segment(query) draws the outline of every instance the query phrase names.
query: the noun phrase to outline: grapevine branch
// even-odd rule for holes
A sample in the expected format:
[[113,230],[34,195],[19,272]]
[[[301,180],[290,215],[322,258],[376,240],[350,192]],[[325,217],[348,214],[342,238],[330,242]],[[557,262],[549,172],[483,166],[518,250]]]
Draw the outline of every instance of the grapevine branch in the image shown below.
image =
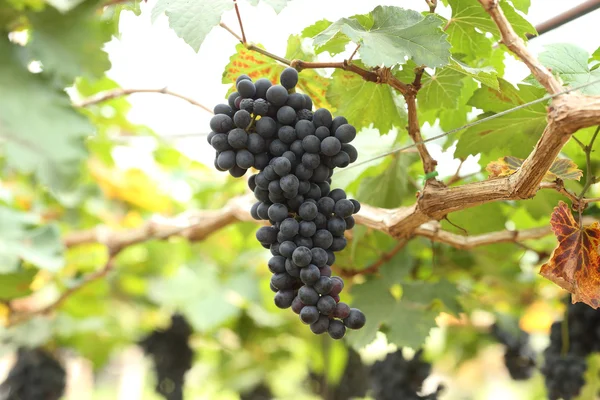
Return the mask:
[[117,98],[137,93],[156,93],[168,95],[179,98],[186,101],[195,106],[199,107],[212,114],[213,112],[211,109],[203,105],[195,100],[183,95],[171,91],[165,87],[166,88],[154,89],[129,89],[119,88],[101,92],[75,103],[75,107],[86,107]]

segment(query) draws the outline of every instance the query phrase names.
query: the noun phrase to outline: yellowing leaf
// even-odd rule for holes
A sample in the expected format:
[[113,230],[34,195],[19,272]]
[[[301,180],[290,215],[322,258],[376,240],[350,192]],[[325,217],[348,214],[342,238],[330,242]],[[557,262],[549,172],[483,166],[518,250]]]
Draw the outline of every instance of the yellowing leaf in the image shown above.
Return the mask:
[[600,256],[599,252],[600,238],[600,223],[596,222],[588,227],[581,227],[575,220],[567,204],[561,201],[552,214],[551,221],[552,228],[559,242],[552,254],[550,260],[541,267],[540,274],[571,293],[573,303],[581,301],[596,309],[600,306]]
[[[556,179],[567,180],[580,180],[583,174],[574,162],[568,159],[561,159],[557,158],[552,164],[549,170],[544,177],[544,181],[555,181]],[[515,172],[523,164],[524,160],[516,157],[507,156],[491,162],[485,167],[489,174],[489,178],[508,176]]]
[[108,198],[117,199],[121,200],[143,209],[155,212],[168,213],[171,211],[172,201],[170,197],[160,191],[156,183],[151,180],[144,172],[138,169],[131,169],[124,171],[107,167],[96,160],[89,160],[88,165],[91,174]]

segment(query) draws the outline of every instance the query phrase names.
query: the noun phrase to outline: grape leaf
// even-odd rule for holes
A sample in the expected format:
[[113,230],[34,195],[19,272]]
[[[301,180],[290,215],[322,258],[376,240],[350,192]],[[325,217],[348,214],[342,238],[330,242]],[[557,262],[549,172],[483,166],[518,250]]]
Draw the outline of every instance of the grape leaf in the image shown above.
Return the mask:
[[36,270],[30,269],[20,271],[8,274],[4,274],[0,275],[0,300],[4,301],[27,296],[32,293],[30,286],[37,272]]
[[[403,129],[407,123],[406,111],[400,105],[402,101],[397,95],[394,89],[389,86],[366,81],[356,74],[349,71],[338,69],[333,74],[331,83],[327,92],[327,99],[331,104],[335,104],[337,108],[337,114],[345,116],[351,124],[355,126],[358,131],[373,124],[373,127],[379,130],[381,134],[387,134],[392,128]],[[362,67],[360,61],[353,62]]]
[[397,7],[387,6],[378,6],[369,14],[370,18],[361,20],[355,17],[341,19],[333,23],[314,38],[314,44],[318,47],[324,45],[341,33],[354,42],[361,45],[358,51],[364,63],[370,66],[392,66],[405,63],[409,59],[413,59],[418,65],[422,64],[431,67],[440,67],[448,63],[450,45],[446,39],[447,35],[441,28],[443,21],[435,15],[430,14],[424,17],[418,12]]
[[460,96],[463,85],[462,79],[464,78],[463,74],[452,69],[446,68],[436,69],[435,73],[431,75],[424,73],[422,80],[422,87],[419,91],[417,97],[419,107],[426,111],[440,108],[451,109],[456,109],[459,105],[458,100]]
[[111,66],[107,53],[102,50],[104,43],[110,40],[114,28],[112,23],[97,18],[97,1],[88,1],[65,14],[62,14],[54,8],[48,7],[42,12],[28,14],[32,25],[31,41],[27,49],[31,49],[31,56],[42,63],[44,72],[52,74],[58,81],[61,87],[71,84],[76,77],[83,76],[94,78],[100,78]]
[[[449,35],[449,40],[452,45],[452,52],[465,54],[474,58],[487,58],[491,55],[493,40],[484,36],[488,32],[492,33],[495,39],[499,39],[499,32],[495,24],[478,0],[448,0],[452,10],[452,15],[446,26],[446,31]],[[512,6],[505,1],[501,1],[500,7],[516,32],[521,38],[526,39],[526,33],[535,33],[535,28],[520,15],[516,12]]]
[[233,8],[234,4],[231,0],[205,0],[199,1],[177,0],[158,0],[153,9],[151,18],[153,22],[164,13],[168,18],[170,27],[174,30],[177,35],[181,38],[197,52],[208,34],[213,28],[219,24],[223,13]]
[[498,79],[498,75],[492,67],[475,68],[467,65],[451,57],[450,64],[446,68],[454,70],[462,74],[473,78],[483,84],[493,89],[498,90],[499,88]]
[[[331,38],[326,44],[319,46],[314,46],[315,52],[316,54],[320,54],[326,51],[331,55],[334,56],[345,51],[346,46],[349,41],[348,37],[341,33],[338,33]],[[303,38],[313,38],[326,29],[333,23],[324,19],[304,29],[301,34]]]
[[[579,181],[583,174],[583,173],[572,160],[562,158],[557,158],[552,164],[549,170],[544,176],[544,180],[551,182],[557,179],[568,180],[575,180]],[[523,164],[524,160],[516,157],[508,156],[501,158],[496,161],[491,162],[485,167],[489,174],[489,178],[499,177],[511,175],[513,173]]]
[[592,55],[592,60],[600,61],[600,48],[597,48]]
[[[512,112],[503,116],[472,127],[464,131],[457,145],[455,157],[465,158],[469,155],[475,155],[479,153],[488,154],[495,151],[513,155],[517,157],[524,157],[528,155],[546,126],[546,112],[544,103],[538,103]],[[543,89],[521,84],[517,89],[503,79],[499,79],[500,90],[496,91],[488,87],[482,87],[475,92],[468,104],[481,109],[486,112],[479,117],[484,117],[510,109],[542,97],[545,93]]]
[[600,223],[596,222],[586,227],[579,226],[566,203],[561,201],[552,214],[550,222],[553,230],[558,240],[558,245],[554,250],[549,261],[541,267],[540,274],[571,293],[573,302],[583,302],[595,309],[600,306],[600,276],[598,272],[600,268],[600,256],[599,252],[600,240]]
[[367,323],[362,330],[349,335],[348,340],[355,347],[361,347],[367,345],[373,340],[378,329],[382,328],[387,331],[388,340],[399,346],[419,347],[427,337],[431,328],[435,327],[435,318],[440,312],[432,308],[434,302],[439,301],[444,305],[444,309],[456,313],[461,312],[461,307],[456,299],[459,293],[455,286],[447,281],[431,282],[410,282],[402,283],[403,292],[402,297],[398,300],[391,294],[390,289],[395,282],[373,278],[362,284],[352,287],[353,300],[352,305],[362,310],[367,317]]
[[[546,46],[546,50],[539,55],[539,59],[542,64],[551,69],[553,73],[558,74],[565,84],[572,86],[578,86],[593,81],[600,80],[600,69],[589,70],[588,61],[590,56],[586,51],[577,46],[570,44],[552,44]],[[581,93],[585,94],[594,95],[600,94],[600,82],[580,89]]]
[[524,13],[527,13],[529,9],[531,0],[510,0],[515,9],[516,9]]
[[64,265],[63,246],[58,227],[54,225],[47,225],[37,226],[40,220],[34,215],[22,212],[0,205],[0,239],[0,272],[14,272],[18,266],[20,260],[28,261],[40,268],[55,272]]
[[[260,0],[261,1],[267,4],[273,8],[278,15],[287,5],[290,0]],[[249,0],[249,3],[255,6],[258,4],[259,0],[254,0]]]
[[0,39],[0,82],[0,135],[4,140],[5,156],[9,166],[25,173],[35,172],[43,185],[47,185],[52,189],[68,188],[79,174],[80,161],[86,157],[84,139],[93,132],[93,128],[85,117],[74,110],[67,94],[62,90],[57,90],[42,76],[29,73],[20,63],[17,47],[11,44],[5,39]]
[[[225,68],[223,75],[222,82],[226,84],[234,83],[237,77],[242,74],[246,74],[254,80],[264,77],[270,79],[273,84],[279,84],[279,76],[285,67],[273,59],[262,54],[248,49],[242,43],[236,46],[237,53],[230,57],[230,62]],[[307,69],[300,72],[297,88],[311,97],[315,108],[327,108],[331,110],[336,110],[329,102],[326,97],[326,92],[330,84],[330,80],[322,76],[314,69]],[[302,51],[299,35],[291,35],[288,40],[288,44],[286,57],[291,59],[296,58],[309,61],[314,60],[314,55]],[[229,94],[235,90],[235,85],[233,84],[228,91]]]

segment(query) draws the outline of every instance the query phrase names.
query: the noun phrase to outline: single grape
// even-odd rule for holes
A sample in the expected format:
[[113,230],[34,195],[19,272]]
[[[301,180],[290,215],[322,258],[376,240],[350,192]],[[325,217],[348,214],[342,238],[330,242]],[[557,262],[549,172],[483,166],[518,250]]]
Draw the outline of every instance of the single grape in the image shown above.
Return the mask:
[[294,122],[296,118],[296,112],[292,107],[284,105],[277,111],[277,118],[280,123],[287,125],[292,125]]
[[313,135],[309,135],[302,139],[302,145],[304,150],[309,153],[319,153],[321,144],[321,142],[317,137]]
[[342,291],[344,287],[344,283],[342,279],[336,276],[331,278],[333,283],[332,288],[329,294],[332,296],[339,295]]
[[312,258],[312,254],[309,248],[302,246],[300,246],[295,249],[292,255],[292,259],[297,266],[302,267],[308,266],[311,262]]
[[298,139],[303,139],[308,136],[313,135],[314,135],[316,131],[316,127],[314,126],[313,122],[306,120],[300,120],[296,123],[295,127],[295,131],[296,129]]
[[[291,170],[291,163],[288,158],[283,157],[279,157],[274,159],[272,165],[274,170],[279,176],[283,177],[289,174]],[[349,204],[352,206],[352,211],[353,209],[352,203]]]
[[277,124],[273,118],[267,117],[262,117],[257,121],[255,126],[256,128],[256,132],[265,139],[270,139],[274,137],[277,131]]
[[298,290],[298,295],[303,304],[310,306],[315,306],[317,303],[320,297],[318,293],[314,288],[310,286],[304,285]]
[[341,144],[339,140],[335,137],[326,137],[321,143],[321,152],[326,155],[329,156],[334,156],[340,152],[341,148]]
[[272,285],[280,290],[286,290],[291,289],[295,286],[296,279],[285,272],[281,273],[272,274],[271,281]]
[[315,264],[311,264],[306,267],[302,268],[300,272],[300,278],[303,283],[310,286],[315,284],[319,279],[321,277],[319,268]]
[[242,97],[245,98],[251,98],[255,95],[256,91],[256,88],[254,84],[251,80],[245,80],[247,79],[240,81],[237,83],[237,90]]
[[232,150],[228,150],[221,152],[217,157],[217,163],[219,167],[225,170],[228,170],[234,167],[236,163],[236,153]]
[[275,139],[270,143],[269,147],[269,151],[273,156],[280,157],[284,153],[289,150],[289,149],[288,145],[284,143],[280,140],[279,139]]
[[313,306],[304,306],[300,312],[300,319],[306,324],[311,324],[315,322],[319,319],[320,315],[317,309],[317,307]]
[[236,164],[241,168],[247,169],[251,168],[254,164],[255,160],[254,155],[249,151],[245,149],[242,149],[237,151],[235,159],[236,160]]
[[341,251],[345,248],[347,244],[347,240],[343,236],[341,237],[334,237],[330,249],[331,250],[335,252],[337,251]]
[[341,339],[345,336],[346,330],[346,328],[343,323],[337,320],[331,320],[329,324],[328,331],[329,336],[333,339],[337,340]]
[[309,249],[312,249],[313,245],[313,242],[311,238],[304,237],[299,235],[297,235],[294,239],[295,244],[300,247],[301,246],[305,247]]
[[236,86],[238,85],[240,81],[245,80],[247,80],[251,81],[251,78],[246,74],[241,74],[236,80]]
[[318,320],[310,325],[310,327],[311,331],[315,334],[322,334],[326,332],[327,332],[330,322],[329,318],[327,316],[321,315]]
[[[228,103],[232,110],[232,111],[236,110],[235,104],[235,100],[239,97],[239,93],[237,91],[232,93],[231,93],[228,98]],[[233,117],[232,115],[231,117]]]
[[319,212],[323,214],[328,216],[332,214],[334,209],[335,203],[330,197],[323,197],[318,200],[317,204]]
[[248,139],[248,134],[244,130],[239,128],[236,128],[231,130],[227,136],[228,141],[229,145],[235,149],[242,149],[246,148]]
[[286,259],[285,264],[284,264],[286,272],[291,276],[299,279],[301,270],[300,269],[291,259]]
[[324,126],[321,126],[317,128],[314,135],[322,141],[327,138],[330,137],[330,132],[328,128]]
[[338,116],[333,119],[333,120],[330,128],[332,133],[335,134],[335,133],[339,127],[345,124],[348,124],[348,122],[346,118],[342,116]]
[[[321,230],[317,230],[312,239],[315,246],[322,248],[326,250],[332,246],[334,239],[333,235],[330,231],[323,229],[319,229]],[[332,251],[336,251],[333,248]]]
[[316,127],[323,126],[330,128],[332,123],[332,116],[328,109],[322,108],[320,108],[313,113],[313,123],[314,123]]
[[274,256],[269,260],[268,264],[269,270],[273,273],[280,273],[285,272],[285,264],[286,258],[282,256]]
[[291,258],[293,253],[296,249],[297,248],[296,244],[292,241],[287,240],[283,242],[280,245],[279,251],[282,256],[289,258]]
[[266,203],[261,201],[257,209],[257,214],[259,215],[262,220],[268,220],[268,209],[270,205],[270,203]]
[[315,234],[316,230],[316,226],[314,222],[310,221],[301,221],[299,224],[299,233],[301,236],[310,238],[311,237]]
[[356,161],[358,157],[358,153],[355,147],[349,144],[342,144],[342,151],[343,151],[348,154],[350,160],[350,164]]
[[326,265],[327,261],[327,253],[325,249],[318,247],[314,247],[316,248],[311,249],[312,256],[312,260],[311,262],[315,265],[320,268]]
[[278,138],[283,142],[287,144],[292,144],[297,138],[295,129],[293,127],[286,125],[285,125],[278,129]]
[[271,205],[268,210],[268,215],[270,220],[277,222],[281,222],[285,220],[288,216],[288,210],[286,206],[283,204],[278,203]]
[[258,206],[262,203],[258,202],[256,203],[254,203],[251,208],[250,213],[253,219],[258,220],[260,220],[261,219],[257,212],[258,208]]
[[333,280],[329,277],[321,276],[319,280],[314,284],[314,289],[320,294],[325,295],[329,294],[332,289],[333,285]]
[[256,79],[255,86],[256,90],[255,97],[258,99],[262,99],[262,100],[266,99],[266,93],[268,89],[272,86],[272,84],[270,80],[266,78],[261,78],[257,80]]
[[308,153],[308,152],[303,154],[302,159],[302,165],[306,168],[311,171],[311,178],[314,174],[313,170],[314,170],[318,167],[319,167],[321,161],[319,155],[316,153]]
[[300,314],[301,311],[305,306],[301,301],[299,297],[297,295],[292,302],[292,303],[291,307],[293,312],[297,314]]
[[210,127],[212,131],[219,133],[226,133],[232,129],[233,125],[233,120],[228,115],[222,114],[217,114],[212,117],[210,121]]
[[337,302],[336,308],[333,313],[334,318],[344,319],[348,317],[350,313],[350,309],[349,305],[343,302],[339,302],[338,304]]
[[308,110],[312,110],[313,105],[312,100],[309,95],[303,94],[305,102],[303,108]]
[[247,111],[248,113],[252,113],[254,109],[254,100],[252,99],[243,99],[240,103],[240,109],[243,110]]
[[328,265],[323,266],[325,267],[320,268],[322,278],[323,277],[331,277],[332,275],[332,271],[330,266]]
[[339,153],[335,155],[332,159],[332,161],[335,167],[343,168],[347,167],[350,163],[350,159],[349,155],[345,152],[344,151],[340,151]]
[[211,145],[215,150],[220,151],[224,151],[232,149],[232,148],[228,142],[228,135],[220,133],[216,133],[212,138],[211,141]]
[[355,308],[351,308],[348,316],[343,321],[345,326],[350,329],[359,329],[364,326],[366,322],[366,318],[364,314],[360,310]]
[[298,78],[299,78],[297,70],[293,68],[289,67],[288,67],[281,72],[280,78],[280,82],[282,86],[289,90],[294,88],[298,82]]
[[295,175],[290,174],[283,176],[280,180],[280,185],[283,191],[287,193],[297,192],[299,187],[300,183],[298,179]]
[[232,107],[226,104],[218,104],[214,107],[213,111],[215,115],[218,114],[224,114],[230,117],[231,118],[233,118],[234,113]]
[[272,104],[278,107],[284,106],[287,101],[288,95],[287,89],[285,87],[278,85],[274,85],[269,88],[266,92],[266,99]]
[[269,226],[263,226],[258,229],[256,233],[256,237],[259,242],[264,243],[272,244],[276,242],[277,238],[277,229],[273,227]]
[[274,302],[277,307],[283,309],[290,308],[295,297],[295,294],[293,290],[279,290],[276,294],[274,298]]
[[342,143],[346,144],[351,142],[356,136],[356,130],[353,125],[348,124],[344,124],[339,127],[335,132],[335,137]]
[[[335,309],[337,304],[336,303],[332,296],[327,295],[323,295],[318,301],[317,304],[317,308],[319,312],[323,315],[328,315],[332,314]],[[322,277],[319,279],[323,279],[327,277]]]
[[[307,168],[304,164],[300,164],[296,166],[294,174],[298,177],[298,179],[305,182],[307,186],[305,191],[303,192],[306,193],[310,188],[310,184],[306,181],[311,178],[313,173],[312,169]],[[301,192],[300,190],[299,188],[299,192]]]
[[350,200],[346,199],[341,199],[335,203],[334,212],[338,217],[345,218],[351,216],[354,212],[354,205]]
[[292,93],[288,95],[288,101],[287,99],[286,105],[291,107],[295,109],[294,110],[298,111],[302,109],[304,105],[304,98],[302,94],[298,93]]

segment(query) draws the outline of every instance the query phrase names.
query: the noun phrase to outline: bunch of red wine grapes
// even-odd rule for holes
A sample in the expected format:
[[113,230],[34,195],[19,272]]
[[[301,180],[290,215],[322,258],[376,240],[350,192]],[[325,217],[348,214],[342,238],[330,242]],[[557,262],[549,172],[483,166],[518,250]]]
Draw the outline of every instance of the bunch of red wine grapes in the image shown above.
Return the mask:
[[21,348],[18,350],[16,362],[10,371],[6,379],[0,386],[0,399],[5,400],[59,400],[64,394],[66,382],[66,375],[65,371],[59,362],[51,355],[42,348]]
[[422,360],[422,350],[418,350],[412,359],[408,360],[404,358],[402,347],[395,352],[388,354],[384,360],[375,362],[371,368],[371,380],[373,392],[372,395],[377,400],[437,400],[439,395],[443,389],[443,385],[439,385],[436,391],[427,395],[421,395],[417,394],[422,390],[423,383],[430,374],[432,369],[431,364]]
[[[600,352],[600,309],[594,309],[583,303],[572,304],[567,298],[567,321],[556,321],[551,327],[550,344],[544,353],[544,364],[541,369],[545,379],[549,400],[561,399],[568,400],[578,396],[585,384],[585,373],[587,369],[586,357],[592,353]],[[564,343],[564,333],[568,335],[568,342]],[[568,344],[568,348],[563,347]]]
[[275,304],[280,308],[292,308],[316,335],[328,332],[333,339],[342,339],[347,329],[360,329],[366,322],[364,314],[340,301],[339,295],[344,286],[342,278],[331,276],[336,251],[340,251],[346,247],[345,231],[352,228],[355,223],[353,216],[360,208],[359,202],[346,196],[343,189],[330,189],[331,177],[335,167],[346,167],[357,159],[357,150],[349,143],[356,137],[356,130],[343,116],[333,117],[327,109],[322,108],[312,112],[312,101],[308,95],[294,92],[298,80],[298,71],[287,67],[280,75],[280,85],[273,85],[269,79],[263,78],[253,81],[244,74],[236,79],[236,91],[229,96],[229,104],[219,104],[214,109],[215,114],[210,123],[212,131],[208,136],[208,141],[216,151],[215,166],[218,170],[227,171],[234,177],[242,177],[250,167],[260,171],[250,177],[248,183],[258,202],[251,207],[251,215],[258,220],[268,220],[271,225],[259,228],[256,234],[258,241],[273,254],[268,264],[272,274],[271,287],[275,294]]
[[504,361],[510,375],[513,380],[527,380],[532,377],[536,369],[536,363],[535,361],[536,355],[529,343],[529,334],[519,329],[518,331],[513,333],[501,328],[498,324],[493,324],[491,331],[492,335],[501,343],[505,346]]
[[167,400],[182,400],[185,375],[192,366],[194,353],[189,344],[189,339],[192,333],[192,328],[184,317],[178,314],[174,314],[171,318],[171,324],[169,328],[165,330],[155,330],[137,344],[143,349],[145,354],[152,357],[156,376],[156,392],[160,394]]

